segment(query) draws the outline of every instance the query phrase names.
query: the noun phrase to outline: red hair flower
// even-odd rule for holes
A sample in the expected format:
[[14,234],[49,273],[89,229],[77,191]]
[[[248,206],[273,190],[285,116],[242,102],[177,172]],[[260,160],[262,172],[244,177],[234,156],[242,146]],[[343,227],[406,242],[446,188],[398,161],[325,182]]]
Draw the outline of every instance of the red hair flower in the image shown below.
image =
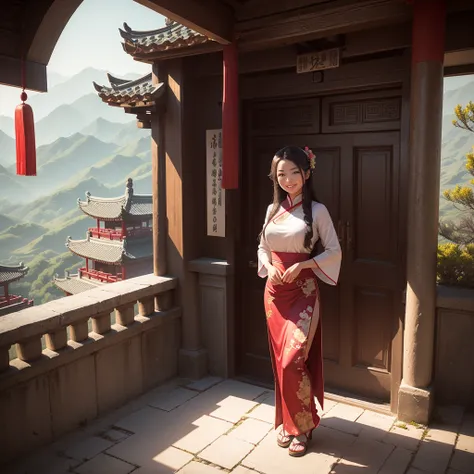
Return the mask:
[[314,170],[316,157],[312,150],[308,147],[306,146],[304,149],[304,150],[306,154],[307,155],[311,170]]

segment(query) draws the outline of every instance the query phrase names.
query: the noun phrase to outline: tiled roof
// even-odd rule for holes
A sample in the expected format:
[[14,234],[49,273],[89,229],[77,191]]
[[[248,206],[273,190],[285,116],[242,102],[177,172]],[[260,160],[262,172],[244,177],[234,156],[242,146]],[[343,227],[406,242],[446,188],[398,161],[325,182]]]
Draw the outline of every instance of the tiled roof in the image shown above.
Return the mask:
[[159,29],[147,31],[137,31],[133,30],[124,22],[124,28],[119,30],[121,35],[124,40],[123,47],[125,51],[133,56],[141,56],[152,53],[190,47],[207,43],[215,43],[213,40],[185,26],[173,21],[167,21],[167,25]]
[[81,210],[86,214],[96,219],[111,220],[126,220],[132,218],[151,218],[152,214],[152,195],[137,195],[133,194],[133,181],[129,178],[124,196],[113,198],[103,198],[90,196],[90,193],[86,193],[86,200],[82,201],[78,198],[78,204]]
[[139,105],[153,105],[163,94],[166,88],[164,83],[152,84],[152,75],[151,73],[132,81],[118,78],[107,74],[110,86],[104,86],[93,82],[94,87],[101,99],[109,105],[122,106],[129,106],[131,107]]
[[151,236],[140,239],[135,239],[128,243],[126,239],[119,241],[104,239],[92,238],[88,232],[85,240],[71,240],[69,237],[66,245],[71,252],[81,257],[101,262],[113,264],[121,264],[127,260],[135,260],[143,258],[151,258],[153,249]]
[[80,278],[78,274],[75,275],[65,276],[64,278],[54,277],[53,282],[58,288],[70,294],[75,294],[83,292],[87,290],[95,288],[102,283],[92,281],[92,280]]
[[24,266],[23,263],[18,264],[20,265],[12,266],[0,265],[0,283],[9,283],[20,279],[24,277],[28,272],[28,267]]

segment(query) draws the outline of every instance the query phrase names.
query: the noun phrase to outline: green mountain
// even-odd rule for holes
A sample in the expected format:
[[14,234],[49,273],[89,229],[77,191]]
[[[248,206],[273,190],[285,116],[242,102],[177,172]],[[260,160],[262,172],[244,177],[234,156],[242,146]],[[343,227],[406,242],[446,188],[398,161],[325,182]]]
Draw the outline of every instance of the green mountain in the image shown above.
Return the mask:
[[7,166],[12,165],[15,161],[15,140],[1,130],[3,129],[0,128],[0,165]]
[[[116,143],[123,146],[134,146],[131,144],[136,144],[138,147],[137,153],[130,153],[139,155],[144,152],[151,154],[151,146],[150,142],[151,132],[149,129],[141,129],[137,127],[136,121],[135,121],[124,124],[121,129],[113,139],[113,143]],[[146,143],[145,147],[142,142]]]
[[117,153],[127,156],[138,156],[143,159],[149,161],[151,164],[151,140],[149,136],[146,136],[139,139],[131,140],[121,147],[117,149]]
[[45,251],[23,262],[29,267],[29,271],[25,278],[13,284],[11,287],[13,293],[27,296],[35,301],[35,305],[39,305],[58,298],[64,297],[64,293],[55,286],[52,281],[55,274],[63,275],[66,270],[72,273],[77,273],[77,270],[83,265],[83,261],[68,251],[64,252],[59,255],[55,255],[49,251]]
[[99,117],[79,132],[84,135],[91,135],[100,139],[105,142],[113,143],[117,143],[115,140],[121,132],[123,128],[123,123],[113,122],[109,121],[101,117]]
[[35,197],[51,194],[62,188],[67,183],[78,174],[92,166],[103,159],[112,155],[116,148],[116,145],[103,142],[91,136],[84,136],[80,134],[76,134],[61,142],[62,146],[57,143],[56,155],[50,155],[47,161],[39,166],[37,172],[37,177],[33,180],[29,188]]
[[[36,122],[46,117],[55,109],[65,104],[71,104],[80,98],[94,91],[92,83],[94,81],[101,84],[107,84],[106,71],[92,68],[87,68],[79,73],[69,78],[61,78],[53,77],[51,82],[50,74],[48,74],[49,89],[47,93],[31,95],[28,101],[33,109]],[[133,79],[140,77],[137,74],[126,74],[124,78]],[[104,103],[103,107],[108,108]],[[80,130],[79,126],[76,131]]]
[[88,190],[93,195],[107,197],[123,194],[124,190],[124,185],[118,194],[114,194],[114,191],[100,183],[93,178],[74,184],[74,186],[63,188],[48,196],[40,198],[19,208],[17,211],[22,216],[25,221],[39,224],[48,225],[53,220],[65,215],[73,209],[77,209],[77,199],[84,196]]
[[75,182],[86,180],[92,178],[96,179],[98,182],[109,185],[115,185],[118,181],[122,183],[123,189],[125,189],[126,180],[137,168],[141,167],[144,163],[142,159],[136,156],[125,156],[118,154],[102,160],[95,165],[85,169],[80,173],[74,176],[69,183],[71,185]]
[[78,239],[85,238],[87,229],[91,226],[91,219],[82,213],[70,221],[65,223],[59,228],[48,230],[48,229],[33,240],[29,241],[25,246],[18,248],[11,254],[19,259],[26,260],[29,256],[33,256],[44,251],[51,250],[57,254],[63,253],[66,249],[65,245],[68,236]]
[[3,199],[7,199],[16,205],[19,203],[23,203],[27,201],[31,198],[31,193],[28,186],[36,177],[16,176],[0,165],[0,187]]
[[0,233],[0,260],[7,260],[14,254],[16,250],[28,244],[32,241],[46,232],[45,228],[39,225],[32,223],[21,223],[9,227],[1,232]]

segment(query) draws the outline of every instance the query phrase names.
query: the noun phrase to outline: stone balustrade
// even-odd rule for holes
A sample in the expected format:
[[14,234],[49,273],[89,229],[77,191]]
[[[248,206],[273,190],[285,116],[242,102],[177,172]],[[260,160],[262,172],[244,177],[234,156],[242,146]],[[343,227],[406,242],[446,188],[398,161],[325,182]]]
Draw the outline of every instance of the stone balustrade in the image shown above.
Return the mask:
[[[147,275],[128,280],[109,284],[78,294],[26,309],[0,318],[0,417],[2,428],[0,432],[0,464],[79,426],[139,395],[150,388],[176,375],[180,335],[180,309],[174,305],[173,294],[177,284],[177,279]],[[16,349],[16,358],[10,360],[9,351],[13,345]]]

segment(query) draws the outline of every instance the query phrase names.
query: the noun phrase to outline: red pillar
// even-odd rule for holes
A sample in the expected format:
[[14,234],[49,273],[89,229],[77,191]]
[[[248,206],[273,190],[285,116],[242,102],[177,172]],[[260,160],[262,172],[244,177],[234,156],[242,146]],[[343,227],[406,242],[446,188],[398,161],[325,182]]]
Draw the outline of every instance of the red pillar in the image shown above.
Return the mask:
[[86,270],[88,273],[89,269],[88,258],[85,259],[86,266]]
[[238,51],[235,43],[227,45],[223,48],[223,93],[222,116],[222,150],[223,156],[222,187],[225,189],[234,189],[238,188],[239,178],[239,103],[238,80]]
[[125,280],[126,278],[126,271],[125,266],[122,265],[121,269],[122,273],[122,280]]
[[125,223],[122,219],[122,239],[126,237],[127,233],[127,228]]

